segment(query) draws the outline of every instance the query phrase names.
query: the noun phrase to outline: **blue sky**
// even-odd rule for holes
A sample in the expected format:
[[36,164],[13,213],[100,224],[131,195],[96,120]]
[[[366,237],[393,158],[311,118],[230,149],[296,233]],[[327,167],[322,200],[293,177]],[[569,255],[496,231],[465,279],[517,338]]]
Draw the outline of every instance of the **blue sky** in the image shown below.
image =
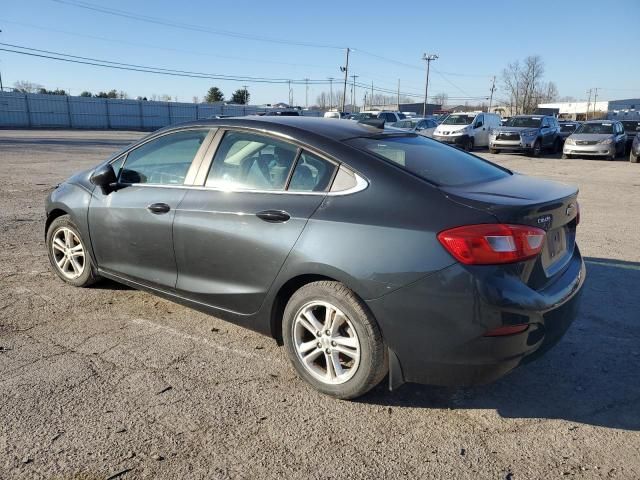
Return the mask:
[[[0,10],[0,42],[112,61],[188,71],[273,78],[310,79],[341,78],[339,68],[344,62],[344,50],[335,47],[351,47],[350,74],[359,75],[358,82],[394,90],[400,78],[402,91],[422,95],[424,90],[424,65],[422,52],[437,53],[440,58],[432,64],[429,95],[446,92],[455,104],[455,98],[488,96],[492,75],[499,75],[508,62],[535,54],[541,55],[545,64],[545,80],[556,82],[561,96],[586,97],[586,89],[599,86],[599,99],[640,97],[640,62],[632,57],[640,45],[640,0],[621,0],[614,2],[565,0],[550,2],[482,1],[417,2],[361,1],[322,2],[250,1],[237,2],[145,0],[81,0],[86,4],[99,6],[240,35],[240,37],[176,28],[102,13],[53,0],[8,1]],[[173,77],[64,63],[0,51],[0,69],[5,86],[25,79],[52,88],[70,89],[72,93],[114,89],[126,91],[131,97],[167,94],[189,103],[194,95],[202,98],[209,86],[217,85],[229,97],[232,91],[247,83],[254,104],[288,101],[288,85]],[[305,105],[305,85],[294,85],[294,103]],[[328,85],[310,85],[309,104],[324,90],[328,92]],[[294,45],[285,42],[326,45],[322,47]],[[360,88],[357,96],[361,104],[363,93]],[[285,41],[271,43],[266,38]]]

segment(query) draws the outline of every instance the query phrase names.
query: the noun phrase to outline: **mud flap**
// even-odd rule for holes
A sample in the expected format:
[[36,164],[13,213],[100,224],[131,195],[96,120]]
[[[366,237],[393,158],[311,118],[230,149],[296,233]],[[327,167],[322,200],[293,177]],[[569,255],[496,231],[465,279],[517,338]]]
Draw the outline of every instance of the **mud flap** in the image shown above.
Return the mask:
[[400,362],[396,354],[390,349],[388,349],[389,373],[388,372],[389,384],[389,391],[395,390],[405,383],[405,382]]

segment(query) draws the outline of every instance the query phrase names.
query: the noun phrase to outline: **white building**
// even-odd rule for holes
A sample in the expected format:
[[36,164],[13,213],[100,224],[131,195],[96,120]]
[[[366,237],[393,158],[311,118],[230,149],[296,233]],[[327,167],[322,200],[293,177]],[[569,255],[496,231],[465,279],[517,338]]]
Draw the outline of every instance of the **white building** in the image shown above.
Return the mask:
[[538,108],[559,109],[558,115],[560,119],[585,120],[588,114],[589,119],[605,118],[622,120],[627,119],[635,119],[640,118],[640,99],[625,99],[623,100],[617,100],[590,102],[585,101],[569,102],[560,102],[539,104]]

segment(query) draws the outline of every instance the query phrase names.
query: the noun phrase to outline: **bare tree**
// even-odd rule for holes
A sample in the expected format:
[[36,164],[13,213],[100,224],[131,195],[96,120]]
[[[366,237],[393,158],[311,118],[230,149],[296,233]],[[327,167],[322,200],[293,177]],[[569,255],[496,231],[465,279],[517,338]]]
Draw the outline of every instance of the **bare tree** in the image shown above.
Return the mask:
[[509,63],[502,73],[502,88],[506,94],[507,98],[503,99],[502,103],[509,106],[512,114],[528,114],[534,112],[538,104],[544,102],[551,102],[558,98],[559,94],[556,86],[553,82],[545,83],[542,80],[544,73],[544,64],[540,56],[535,55],[526,57],[522,65],[519,61]]
[[18,92],[25,93],[34,93],[43,88],[45,88],[42,85],[28,81],[21,80],[14,83],[14,90]]
[[192,101],[195,105],[196,104],[200,103],[200,100],[198,96],[194,96],[192,97]]
[[442,106],[446,105],[448,100],[448,96],[446,93],[442,92],[434,96],[433,99],[434,103],[439,104]]
[[316,101],[320,109],[326,109],[327,107],[327,96],[326,92],[321,92],[318,96]]

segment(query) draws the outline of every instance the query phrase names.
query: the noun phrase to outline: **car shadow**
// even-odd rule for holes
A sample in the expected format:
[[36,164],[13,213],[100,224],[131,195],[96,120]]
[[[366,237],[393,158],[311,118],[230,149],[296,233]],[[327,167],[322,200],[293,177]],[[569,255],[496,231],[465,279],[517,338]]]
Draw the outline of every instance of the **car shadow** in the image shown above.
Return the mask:
[[640,430],[640,293],[640,263],[598,258],[585,258],[587,274],[578,317],[560,343],[540,359],[521,367],[492,385],[466,388],[446,388],[406,384],[396,391],[388,392],[385,385],[380,385],[359,401],[388,406],[421,408],[494,409],[504,418],[562,419],[568,421],[621,429]]
[[133,288],[127,285],[111,280],[112,279],[103,278],[98,282],[91,286],[91,288],[101,290],[134,290]]

